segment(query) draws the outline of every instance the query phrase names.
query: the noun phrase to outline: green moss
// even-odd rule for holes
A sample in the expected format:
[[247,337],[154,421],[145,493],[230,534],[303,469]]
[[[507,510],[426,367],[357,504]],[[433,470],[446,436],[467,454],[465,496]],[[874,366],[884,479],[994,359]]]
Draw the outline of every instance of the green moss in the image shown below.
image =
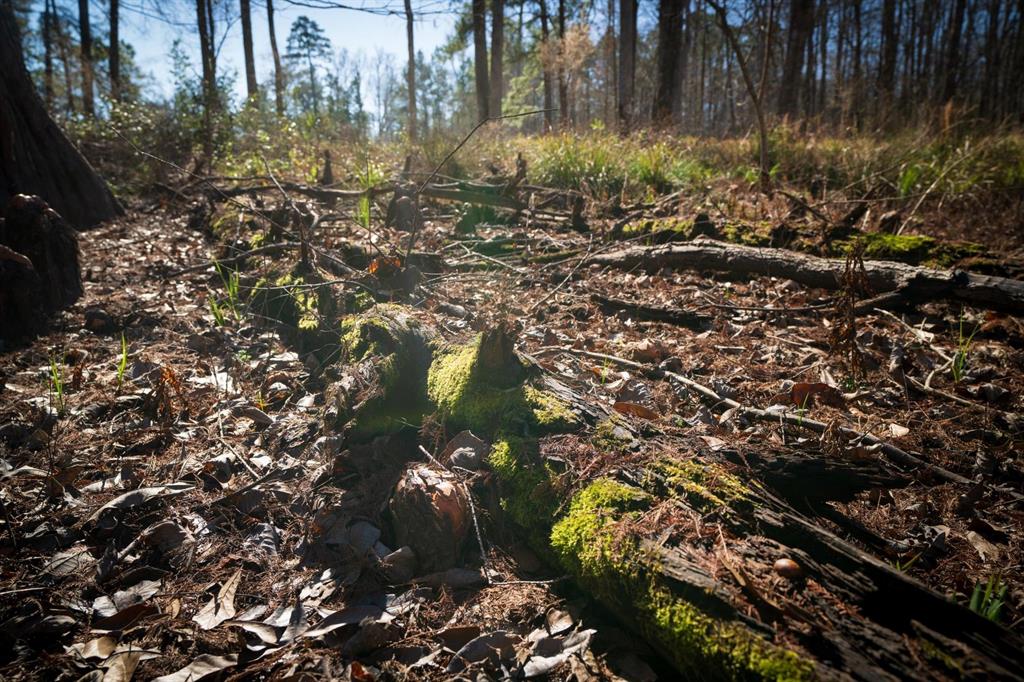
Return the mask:
[[597,450],[613,453],[622,452],[633,444],[634,440],[628,431],[623,427],[621,418],[617,415],[613,414],[599,422],[596,426],[591,437],[591,443]]
[[921,652],[928,660],[936,663],[956,678],[962,677],[964,673],[962,664],[953,657],[950,653],[931,641],[922,638],[917,640]]
[[[340,343],[343,356],[347,363],[359,363],[372,359],[380,385],[376,387],[377,395],[366,399],[349,427],[348,433],[352,439],[362,441],[421,423],[423,412],[428,409],[423,368],[430,365],[430,351],[419,331],[419,321],[402,311],[402,305],[381,304],[364,313],[344,318],[341,323]],[[350,415],[340,415],[341,420]]]
[[[923,235],[897,235],[883,232],[861,233],[857,238],[865,244],[864,258],[868,259],[883,260],[892,260],[912,264],[930,265],[937,267],[949,267],[964,259],[986,255],[984,245],[968,242],[950,242]],[[834,250],[838,255],[846,255],[856,240],[842,240],[835,243]]]
[[554,485],[555,473],[548,465],[540,462],[537,443],[534,439],[505,438],[494,443],[487,460],[499,480],[502,493],[501,505],[504,511],[519,525],[529,533],[537,534],[533,540],[542,540],[552,524],[560,502]]
[[721,226],[721,235],[724,240],[733,243],[751,246],[769,246],[772,241],[770,223],[764,222],[754,225],[743,223],[727,223]]
[[455,224],[455,232],[461,234],[474,234],[478,226],[482,224],[493,225],[503,225],[509,223],[509,217],[498,213],[496,209],[487,205],[465,203],[460,206],[457,213],[458,217]]
[[658,235],[669,240],[684,240],[692,238],[694,220],[674,217],[669,218],[653,218],[636,221],[626,224],[622,230],[623,237],[628,238],[645,234]]
[[491,435],[502,432],[517,433],[523,431],[534,434],[569,429],[576,425],[576,419],[568,407],[555,396],[521,383],[523,368],[517,365],[504,370],[509,376],[485,376],[477,363],[480,341],[479,335],[473,342],[440,354],[432,363],[428,374],[427,385],[428,396],[436,405],[441,416],[453,427],[470,429],[480,434]]
[[671,493],[682,493],[693,507],[705,513],[719,508],[727,511],[748,499],[749,491],[739,479],[716,464],[672,458],[658,460],[650,464],[651,470],[663,478]]
[[564,566],[598,597],[628,613],[644,634],[658,644],[680,673],[700,679],[758,679],[791,680],[810,679],[813,675],[813,666],[798,655],[758,637],[743,627],[709,615],[693,603],[681,599],[662,584],[652,559],[643,553],[635,536],[622,531],[620,524],[651,504],[652,498],[643,492],[608,479],[597,479],[574,496],[568,514],[556,523],[551,533],[551,543]]

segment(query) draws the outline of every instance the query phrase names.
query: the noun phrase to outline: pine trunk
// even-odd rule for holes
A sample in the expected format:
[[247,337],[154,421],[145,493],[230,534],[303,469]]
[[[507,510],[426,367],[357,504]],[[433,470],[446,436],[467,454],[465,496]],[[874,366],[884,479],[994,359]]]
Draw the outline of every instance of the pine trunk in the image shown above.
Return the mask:
[[40,196],[73,226],[79,228],[90,227],[121,214],[122,209],[103,181],[50,117],[25,67],[16,20],[8,5],[0,2],[0,62],[6,66],[0,72],[0,201],[4,204],[15,194],[34,194]]

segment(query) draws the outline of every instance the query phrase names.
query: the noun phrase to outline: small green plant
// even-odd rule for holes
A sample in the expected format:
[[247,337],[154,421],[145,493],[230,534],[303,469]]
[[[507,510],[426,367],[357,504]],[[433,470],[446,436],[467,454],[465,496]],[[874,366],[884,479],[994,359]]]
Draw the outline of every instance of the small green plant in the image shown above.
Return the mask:
[[1008,589],[1008,585],[1002,581],[1001,576],[997,575],[991,575],[986,583],[976,583],[968,607],[973,611],[994,622],[999,622]]
[[374,188],[383,178],[383,174],[380,168],[374,164],[370,163],[368,152],[365,157],[364,171],[357,176],[360,185],[364,192],[359,198],[355,211],[355,221],[365,230],[370,231],[371,215],[370,190]]
[[922,555],[921,553],[915,555],[905,562],[901,559],[896,559],[892,564],[896,571],[903,572],[910,569]]
[[973,339],[981,327],[977,326],[970,334],[965,336],[964,329],[964,318],[962,310],[959,321],[957,345],[957,350],[952,363],[951,370],[954,383],[961,383],[967,366],[968,358]]
[[62,414],[65,410],[64,388],[64,384],[61,370],[53,356],[50,357],[50,369],[51,373],[50,380],[50,387],[58,412]]
[[122,387],[123,381],[127,366],[128,356],[128,348],[125,335],[122,331],[121,338],[121,352],[117,370],[117,386],[119,390]]
[[226,320],[223,310],[215,297],[211,296],[209,299],[209,306],[211,311],[218,326],[225,326]]
[[241,304],[240,293],[240,277],[237,271],[226,272],[220,263],[214,260],[214,265],[223,283],[227,296],[227,305],[236,321],[240,319],[239,309]]

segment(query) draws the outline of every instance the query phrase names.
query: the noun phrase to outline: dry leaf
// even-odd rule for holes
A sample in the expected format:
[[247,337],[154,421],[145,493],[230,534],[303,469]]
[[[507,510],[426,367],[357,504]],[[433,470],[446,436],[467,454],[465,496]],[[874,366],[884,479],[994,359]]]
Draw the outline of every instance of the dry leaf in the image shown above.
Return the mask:
[[242,570],[238,569],[223,585],[216,596],[194,616],[193,620],[199,624],[202,629],[207,630],[211,629],[235,616],[234,598],[241,579]]
[[207,653],[199,656],[187,666],[173,673],[156,678],[151,682],[194,682],[219,671],[236,665],[238,658],[236,654],[231,654],[223,656],[214,656]]
[[654,420],[659,418],[659,414],[651,409],[636,403],[622,401],[614,402],[613,409],[621,414],[628,415],[650,420]]

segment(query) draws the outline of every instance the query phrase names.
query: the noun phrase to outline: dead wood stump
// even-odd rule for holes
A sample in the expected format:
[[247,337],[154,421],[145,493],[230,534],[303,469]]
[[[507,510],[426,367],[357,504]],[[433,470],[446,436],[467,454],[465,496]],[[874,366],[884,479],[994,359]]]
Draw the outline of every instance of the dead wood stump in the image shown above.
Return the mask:
[[456,565],[470,530],[471,518],[468,502],[458,480],[452,473],[420,463],[409,467],[399,481],[389,504],[394,535],[399,545],[411,547],[419,561],[420,569],[428,572],[445,570]]
[[9,343],[30,338],[43,330],[49,316],[76,301],[83,294],[79,261],[77,236],[73,229],[39,197],[16,194],[8,203],[0,229],[0,286],[0,340]]

